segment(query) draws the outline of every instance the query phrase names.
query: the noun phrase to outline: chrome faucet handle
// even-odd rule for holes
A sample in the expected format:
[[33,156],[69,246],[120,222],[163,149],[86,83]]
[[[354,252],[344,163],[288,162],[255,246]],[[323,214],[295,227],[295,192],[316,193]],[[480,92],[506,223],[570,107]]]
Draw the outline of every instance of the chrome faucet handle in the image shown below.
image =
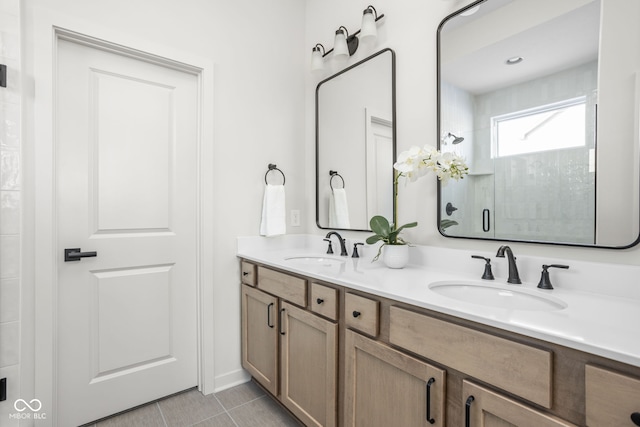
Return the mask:
[[550,264],[552,265],[542,265],[542,271],[541,278],[539,282],[537,287],[541,289],[545,289],[550,290],[554,289],[551,283],[548,268],[556,268],[569,269],[569,265]]
[[325,237],[324,241],[328,242],[328,248],[326,253],[329,254],[333,254],[334,252],[333,253],[332,243],[330,239],[326,238]]
[[485,260],[485,267],[484,272],[481,278],[485,280],[495,280],[495,278],[493,275],[490,262],[491,262],[491,258],[487,258],[477,255],[472,255],[471,257],[475,259],[481,259]]

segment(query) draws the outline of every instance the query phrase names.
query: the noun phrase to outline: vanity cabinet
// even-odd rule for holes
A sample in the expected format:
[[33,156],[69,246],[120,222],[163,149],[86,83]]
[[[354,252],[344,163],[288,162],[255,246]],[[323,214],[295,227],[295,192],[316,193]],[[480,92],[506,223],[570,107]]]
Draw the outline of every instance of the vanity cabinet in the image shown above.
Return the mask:
[[595,366],[587,365],[585,369],[586,407],[586,425],[592,427],[609,425],[614,426],[640,426],[640,378],[631,377]]
[[465,427],[506,427],[510,426],[529,427],[576,427],[576,425],[546,414],[499,393],[466,380],[463,380],[463,403],[465,414]]
[[242,365],[260,384],[308,426],[320,426],[335,427],[337,420],[337,368],[338,324],[307,310],[307,280],[263,267],[257,267],[256,288],[242,283]]
[[306,278],[242,261],[243,365],[248,372],[307,426],[383,427],[462,426],[477,427],[640,426],[640,368],[568,347],[351,288]]
[[446,372],[431,365],[353,331],[347,329],[345,340],[346,355],[345,374],[345,426],[354,427],[395,426],[428,426],[445,427],[445,402]]

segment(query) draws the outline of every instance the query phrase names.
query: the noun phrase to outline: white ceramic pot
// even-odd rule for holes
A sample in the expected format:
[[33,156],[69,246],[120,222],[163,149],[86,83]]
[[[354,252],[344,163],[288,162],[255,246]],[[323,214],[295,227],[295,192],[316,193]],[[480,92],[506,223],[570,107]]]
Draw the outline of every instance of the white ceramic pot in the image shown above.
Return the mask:
[[388,268],[400,269],[405,267],[409,260],[409,245],[385,245],[383,248],[383,261]]

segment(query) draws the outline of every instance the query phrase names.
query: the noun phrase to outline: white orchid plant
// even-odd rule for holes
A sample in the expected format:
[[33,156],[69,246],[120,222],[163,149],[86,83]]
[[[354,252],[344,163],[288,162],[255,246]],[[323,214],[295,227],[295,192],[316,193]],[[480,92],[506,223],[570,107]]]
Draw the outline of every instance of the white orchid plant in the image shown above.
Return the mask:
[[468,168],[463,158],[455,153],[449,152],[441,152],[434,147],[427,145],[423,147],[412,146],[409,150],[400,153],[398,160],[394,165],[394,169],[398,172],[396,179],[396,184],[399,176],[404,176],[412,182],[425,175],[430,172],[434,172],[444,186],[451,179],[458,180],[464,178],[464,175],[468,174]]
[[[400,177],[404,177],[413,182],[433,171],[444,186],[452,179],[457,181],[468,174],[468,167],[462,157],[452,152],[442,152],[431,146],[426,145],[422,147],[413,146],[408,150],[400,153],[394,167],[395,171],[394,188],[394,216],[397,220],[397,208],[398,182]],[[377,260],[381,254],[381,250],[384,245],[401,245],[409,244],[398,235],[404,228],[417,227],[417,221],[397,227],[396,224],[390,224],[388,220],[381,216],[373,216],[370,221],[370,227],[375,234],[366,239],[367,244],[373,244],[379,241],[383,242],[373,262]],[[450,221],[447,226],[457,224],[453,221]]]

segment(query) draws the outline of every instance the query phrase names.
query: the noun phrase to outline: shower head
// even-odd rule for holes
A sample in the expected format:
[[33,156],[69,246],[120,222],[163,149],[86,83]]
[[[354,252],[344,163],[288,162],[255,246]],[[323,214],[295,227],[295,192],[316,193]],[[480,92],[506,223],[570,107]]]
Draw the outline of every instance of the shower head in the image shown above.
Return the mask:
[[464,139],[463,137],[458,137],[450,132],[448,133],[448,137],[450,137],[455,138],[452,140],[452,144],[458,144],[465,140]]

